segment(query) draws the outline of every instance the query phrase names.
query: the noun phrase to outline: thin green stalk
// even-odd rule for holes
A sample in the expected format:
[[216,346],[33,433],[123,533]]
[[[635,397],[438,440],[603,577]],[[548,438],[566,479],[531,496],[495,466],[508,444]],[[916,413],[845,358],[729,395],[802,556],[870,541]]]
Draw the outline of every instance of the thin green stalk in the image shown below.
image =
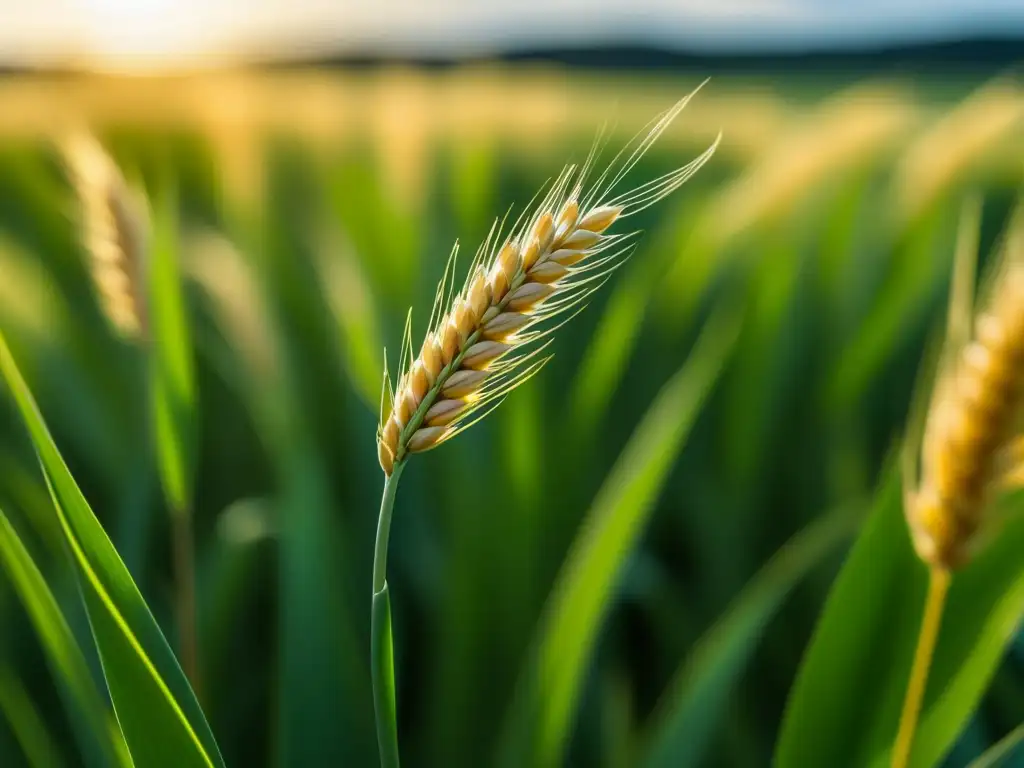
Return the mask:
[[387,554],[391,521],[399,477],[404,467],[404,461],[395,465],[392,474],[385,479],[376,537],[373,570],[373,587],[371,621],[371,671],[376,725],[381,764],[382,768],[399,768],[399,759],[394,674],[394,666],[390,603],[386,575]]

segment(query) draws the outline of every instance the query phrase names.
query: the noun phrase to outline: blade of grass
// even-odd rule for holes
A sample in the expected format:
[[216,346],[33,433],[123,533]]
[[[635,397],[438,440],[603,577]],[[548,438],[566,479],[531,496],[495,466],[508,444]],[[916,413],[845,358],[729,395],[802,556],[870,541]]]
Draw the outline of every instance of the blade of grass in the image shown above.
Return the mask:
[[361,266],[359,257],[350,244],[332,233],[328,233],[318,242],[314,257],[314,263],[332,314],[337,322],[346,371],[358,393],[371,412],[375,413],[379,403],[380,376],[379,369],[379,350],[384,346],[380,331],[374,296]]
[[1004,763],[1007,758],[1011,757],[1024,740],[1024,722],[1015,728],[971,763],[967,768],[996,768]]
[[[748,304],[748,319],[737,343],[736,363],[727,380],[722,383],[726,442],[726,469],[739,487],[755,487],[757,470],[765,466],[764,457],[770,454],[770,440],[778,424],[772,423],[782,409],[780,403],[787,393],[786,367],[793,365],[793,354],[789,351],[794,345],[787,333],[791,332],[805,266],[802,259],[800,232],[771,232],[762,247],[763,253],[751,270]],[[749,386],[753,380],[761,383],[756,389]]]
[[560,766],[573,727],[573,713],[582,681],[603,620],[612,602],[618,576],[640,535],[669,472],[706,397],[722,369],[738,333],[739,322],[732,311],[720,310],[705,329],[686,363],[666,385],[650,407],[596,497],[584,526],[565,562],[562,572],[551,596],[534,653],[513,703],[499,754],[502,765]]
[[[278,521],[280,613],[278,617],[280,667],[276,672],[280,683],[275,751],[284,765],[343,765],[373,752],[372,710],[366,650],[357,644],[357,628],[343,568],[348,565],[346,522],[337,510],[325,456],[317,442],[312,417],[304,406],[313,397],[300,386],[306,372],[299,331],[291,326],[282,302],[287,299],[302,300],[286,261],[294,258],[275,223],[253,210],[226,210],[230,239],[205,255],[215,261],[197,271],[225,338],[242,357],[245,379],[241,390],[274,469],[275,505],[279,510]],[[242,243],[244,252],[231,244]]]
[[[927,582],[927,571],[914,554],[903,513],[900,473],[890,470],[876,495],[874,508],[832,589],[791,692],[774,758],[780,768],[813,765],[877,767],[887,766],[912,660]],[[936,765],[950,748],[974,710],[1024,614],[1024,564],[1019,556],[1024,544],[1024,515],[1009,521],[989,548],[954,577],[933,662],[910,765],[917,768]]]
[[[264,609],[265,591],[261,588],[271,581],[271,558],[276,549],[276,534],[272,522],[277,515],[268,498],[250,498],[235,500],[218,518],[215,537],[205,549],[197,573],[198,625],[208,671],[204,707],[211,718],[227,732],[243,732],[248,723],[266,708],[264,696],[272,676],[271,665],[266,662],[272,656],[272,649],[253,644],[240,653],[238,643],[240,629],[259,617]],[[230,753],[235,744],[222,743],[226,761],[231,765],[238,765],[241,757]],[[243,743],[248,750],[260,742],[247,737]],[[248,696],[238,697],[242,686],[249,692]]]
[[197,397],[192,349],[178,262],[177,217],[176,203],[170,188],[164,188],[156,199],[152,242],[150,285],[150,312],[152,324],[152,402],[158,463],[165,492],[173,514],[187,514],[191,503],[194,469]]
[[35,402],[4,341],[0,335],[0,367],[35,446],[76,570],[118,720],[134,761],[149,766],[223,766],[223,762],[213,736],[192,691],[164,637],[133,580],[72,477],[49,432]]
[[426,231],[425,222],[415,212],[405,209],[386,186],[384,175],[365,156],[339,163],[328,181],[328,193],[333,211],[358,253],[375,255],[365,263],[370,284],[384,292],[380,296],[395,306],[408,307],[412,300],[411,288],[418,282],[421,239]]
[[625,669],[611,667],[602,672],[600,696],[600,714],[596,719],[600,729],[601,736],[599,744],[601,759],[599,764],[601,768],[627,768],[632,765],[630,758],[635,733],[634,722],[635,714],[630,679]]
[[21,681],[9,666],[0,666],[0,711],[4,714],[29,766],[33,768],[58,768],[67,764],[56,748],[54,738],[50,733],[42,716]]
[[568,431],[583,445],[592,438],[591,431],[600,425],[640,340],[652,293],[664,277],[668,262],[688,240],[694,219],[683,209],[674,224],[656,236],[655,241],[642,258],[633,259],[626,274],[615,286],[588,346],[573,384],[570,399]]
[[858,400],[899,349],[917,325],[924,321],[928,303],[949,267],[946,244],[950,240],[941,229],[948,218],[943,210],[935,210],[898,235],[900,239],[894,243],[889,272],[883,284],[876,292],[877,298],[846,344],[840,348],[841,354],[824,381],[820,395],[825,412],[831,416],[842,412]]
[[[125,439],[124,423],[112,419],[106,398],[117,399],[117,387],[108,387],[110,372],[107,365],[88,367],[83,363],[93,361],[105,352],[83,332],[82,316],[65,301],[58,282],[50,275],[45,262],[36,254],[18,245],[0,232],[0,272],[4,277],[0,284],[0,327],[4,328],[11,346],[19,352],[23,368],[32,374],[38,370],[40,378],[44,377],[46,391],[53,391],[54,415],[68,425],[71,436],[88,435],[88,446],[94,465],[114,475],[113,468],[123,466],[124,453],[119,448],[119,440]],[[69,351],[68,359],[52,360],[45,354],[59,338],[62,349]]]
[[810,571],[852,535],[860,518],[859,509],[844,507],[810,524],[782,547],[751,581],[726,612],[699,640],[679,668],[657,709],[649,734],[644,765],[648,768],[678,768],[702,764],[731,692],[747,664],[764,629],[794,586]]
[[197,693],[201,691],[196,629],[195,563],[191,505],[193,486],[197,400],[193,356],[179,271],[177,235],[178,219],[173,187],[166,183],[160,190],[155,201],[149,294],[149,309],[151,320],[150,375],[150,395],[157,462],[160,477],[171,515],[173,564],[179,650],[183,667]]
[[19,596],[51,665],[70,713],[82,756],[89,765],[131,766],[122,734],[111,717],[107,703],[97,689],[86,660],[78,646],[57,601],[31,556],[4,512],[0,508],[0,562]]

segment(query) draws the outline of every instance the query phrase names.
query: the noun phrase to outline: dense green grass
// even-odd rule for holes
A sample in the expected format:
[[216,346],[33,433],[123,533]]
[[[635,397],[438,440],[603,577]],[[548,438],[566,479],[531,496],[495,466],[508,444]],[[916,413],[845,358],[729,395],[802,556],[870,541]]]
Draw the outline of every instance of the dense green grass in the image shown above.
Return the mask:
[[[827,83],[751,90],[732,80],[722,90],[769,101],[781,118],[761,140],[730,148],[730,124],[720,154],[675,196],[641,217],[646,233],[633,259],[554,343],[555,360],[481,425],[408,466],[397,498],[388,571],[394,619],[400,745],[405,765],[765,765],[777,753],[782,765],[861,765],[879,757],[893,731],[923,579],[902,525],[891,462],[928,334],[943,315],[960,200],[971,189],[985,193],[981,252],[994,242],[1021,183],[1024,94],[1010,86],[980,99],[924,82],[831,95]],[[556,139],[436,135],[423,145],[360,135],[325,143],[283,130],[215,139],[201,125],[108,125],[102,135],[121,164],[144,179],[156,199],[174,188],[179,204],[161,206],[164,251],[179,255],[189,343],[162,346],[155,366],[112,333],[96,304],[74,227],[72,199],[54,154],[34,136],[0,142],[0,329],[66,463],[172,648],[176,647],[168,503],[192,508],[197,550],[202,707],[227,766],[374,765],[376,752],[369,670],[369,578],[382,477],[373,443],[384,346],[396,352],[409,305],[418,339],[448,251],[457,237],[470,254],[509,205],[524,205],[565,160],[583,158],[596,125],[574,124]],[[107,696],[96,647],[122,641],[109,626],[89,633],[100,607],[83,583],[14,400],[3,395],[0,454],[0,627],[0,764],[110,765],[121,749],[96,701]],[[934,679],[956,687],[925,716],[927,764],[963,765],[1024,719],[1024,645],[1011,638],[1024,608],[1018,525],[969,572],[953,597]],[[72,487],[49,465],[56,497],[88,553],[105,551]],[[682,134],[645,158],[638,179],[686,162],[704,146],[704,136]],[[188,699],[144,614],[129,614],[177,699]],[[712,121],[714,80],[679,120]],[[660,110],[692,87],[691,79],[659,77]],[[149,420],[154,396],[172,412],[154,449]],[[259,149],[257,169],[219,154],[234,143]],[[166,301],[162,336],[179,344],[173,290]],[[136,610],[119,569],[105,560],[100,572]],[[140,673],[122,657],[113,703]],[[573,100],[572,80],[554,81],[551,98]],[[833,584],[837,584],[806,664],[800,667]],[[157,289],[175,280],[163,261]]]

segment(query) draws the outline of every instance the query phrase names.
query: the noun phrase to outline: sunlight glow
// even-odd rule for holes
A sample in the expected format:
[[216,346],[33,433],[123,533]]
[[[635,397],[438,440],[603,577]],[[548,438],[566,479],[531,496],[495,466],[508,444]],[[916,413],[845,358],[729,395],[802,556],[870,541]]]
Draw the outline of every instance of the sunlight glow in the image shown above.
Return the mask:
[[197,56],[202,49],[204,21],[203,5],[172,0],[75,0],[83,23],[82,34],[82,45],[89,59],[100,66],[118,68],[145,69],[158,68],[172,58],[178,63]]

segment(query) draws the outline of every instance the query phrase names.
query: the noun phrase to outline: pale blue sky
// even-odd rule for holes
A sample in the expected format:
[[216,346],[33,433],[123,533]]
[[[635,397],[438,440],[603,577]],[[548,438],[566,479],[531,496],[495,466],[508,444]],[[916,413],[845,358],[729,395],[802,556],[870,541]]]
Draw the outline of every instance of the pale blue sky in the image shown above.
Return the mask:
[[616,41],[711,49],[725,45],[755,47],[865,40],[891,40],[988,31],[1024,33],[1024,0],[719,0],[517,0],[511,3],[489,0],[166,0],[0,0],[0,63],[46,63],[82,60],[134,64],[176,62],[197,56],[318,50],[406,53],[420,55],[478,53],[509,45],[590,43]]

